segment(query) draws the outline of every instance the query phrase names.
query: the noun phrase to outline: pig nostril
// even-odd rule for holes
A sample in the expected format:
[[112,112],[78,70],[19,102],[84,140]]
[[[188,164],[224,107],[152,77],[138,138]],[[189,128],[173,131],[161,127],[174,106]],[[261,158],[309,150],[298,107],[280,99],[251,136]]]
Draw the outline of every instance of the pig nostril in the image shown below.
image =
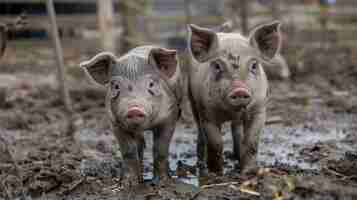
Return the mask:
[[143,114],[138,114],[137,117],[142,118],[146,116]]
[[234,92],[234,93],[230,95],[230,97],[232,100],[243,99],[249,99],[250,97],[251,96],[247,93],[241,92]]
[[139,118],[145,118],[145,114],[143,112],[136,110],[132,110],[128,111],[126,118],[127,117],[128,119]]
[[134,115],[129,114],[128,116],[127,114],[127,118],[131,119],[134,118],[143,118],[146,116],[142,114],[138,114]]

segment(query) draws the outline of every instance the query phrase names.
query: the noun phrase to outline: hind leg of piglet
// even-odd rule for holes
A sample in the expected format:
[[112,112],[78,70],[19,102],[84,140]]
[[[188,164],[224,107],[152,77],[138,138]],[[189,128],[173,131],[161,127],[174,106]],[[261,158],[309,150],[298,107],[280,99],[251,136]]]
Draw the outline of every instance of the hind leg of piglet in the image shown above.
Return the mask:
[[259,141],[260,135],[263,129],[265,123],[266,115],[265,109],[263,110],[255,113],[248,117],[245,117],[243,124],[244,134],[242,144],[240,148],[240,161],[241,171],[244,173],[256,168],[257,166],[257,157]]
[[154,166],[154,173],[153,184],[159,184],[160,181],[166,180],[170,177],[169,174],[169,164],[168,160],[169,154],[169,148],[172,137],[175,129],[175,124],[173,123],[169,123],[171,124],[165,124],[161,126],[156,128],[153,132],[154,132],[153,140],[153,144]]
[[140,144],[139,144],[137,139],[133,137],[133,135],[129,133],[127,133],[120,131],[121,132],[116,132],[116,136],[118,139],[119,144],[123,159],[122,183],[125,187],[129,187],[133,185],[136,185],[143,182],[142,169],[142,165],[139,154],[139,148]]

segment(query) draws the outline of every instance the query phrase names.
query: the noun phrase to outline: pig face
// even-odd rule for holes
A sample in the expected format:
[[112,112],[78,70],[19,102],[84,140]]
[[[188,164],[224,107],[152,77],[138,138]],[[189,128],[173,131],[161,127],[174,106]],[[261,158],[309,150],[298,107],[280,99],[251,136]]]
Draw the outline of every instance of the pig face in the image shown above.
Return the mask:
[[141,129],[148,128],[149,123],[155,119],[158,114],[160,106],[163,102],[164,96],[162,89],[162,83],[156,73],[149,73],[139,77],[135,80],[131,80],[126,77],[118,76],[112,77],[110,84],[110,99],[111,111],[118,124],[119,124],[127,129]]
[[195,70],[204,72],[204,83],[207,87],[209,96],[212,102],[228,109],[239,109],[253,103],[258,99],[264,98],[266,94],[266,79],[264,71],[262,67],[262,63],[271,60],[280,49],[280,23],[276,22],[268,24],[262,25],[254,29],[248,38],[243,37],[240,33],[217,33],[212,30],[192,25],[189,26],[189,35],[188,48],[192,56],[197,62],[192,66],[196,68],[205,68],[205,70],[199,69]]
[[129,52],[125,55],[117,59],[115,56],[109,53],[102,53],[98,55],[91,60],[82,64],[86,69],[89,75],[98,83],[107,85],[108,92],[107,97],[108,111],[114,123],[119,126],[125,129],[134,131],[148,129],[160,117],[161,113],[170,113],[168,104],[169,92],[167,84],[174,76],[178,63],[176,56],[176,51],[160,48],[152,48],[147,55],[142,52],[144,48],[138,48]]

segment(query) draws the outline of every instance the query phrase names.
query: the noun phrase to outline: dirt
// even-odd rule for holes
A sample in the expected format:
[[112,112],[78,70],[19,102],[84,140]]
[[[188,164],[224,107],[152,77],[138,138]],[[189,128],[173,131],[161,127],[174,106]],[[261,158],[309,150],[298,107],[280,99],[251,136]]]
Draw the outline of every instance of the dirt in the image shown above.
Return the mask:
[[[224,127],[225,176],[221,177],[212,176],[205,180],[197,178],[195,165],[196,159],[196,139],[197,131],[194,125],[179,122],[170,149],[170,166],[173,179],[156,187],[149,185],[152,174],[152,136],[149,132],[145,134],[147,146],[144,156],[144,169],[146,184],[131,188],[122,188],[120,179],[122,162],[119,146],[112,134],[104,108],[104,90],[89,83],[76,64],[85,57],[72,45],[65,45],[65,55],[70,88],[70,93],[76,115],[74,121],[76,126],[72,137],[66,135],[66,119],[57,89],[54,64],[50,47],[43,45],[28,54],[28,47],[21,51],[13,51],[21,48],[22,43],[10,43],[7,53],[1,62],[0,89],[4,97],[0,107],[0,199],[198,199],[357,199],[357,177],[357,61],[353,51],[337,50],[308,50],[299,57],[300,63],[291,64],[293,76],[290,80],[271,80],[271,99],[268,105],[268,116],[267,125],[261,138],[258,160],[261,167],[241,176],[233,170],[232,147],[228,125]],[[339,60],[332,62],[327,60],[338,53]]]

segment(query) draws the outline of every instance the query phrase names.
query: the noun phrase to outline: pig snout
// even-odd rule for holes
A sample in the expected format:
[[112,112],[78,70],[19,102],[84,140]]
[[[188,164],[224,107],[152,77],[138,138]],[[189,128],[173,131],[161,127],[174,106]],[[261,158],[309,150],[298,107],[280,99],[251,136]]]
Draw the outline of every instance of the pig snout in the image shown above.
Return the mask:
[[144,121],[146,116],[145,112],[143,108],[139,106],[133,106],[129,107],[129,108],[126,114],[126,116],[127,120],[132,121],[138,122],[139,123]]
[[239,99],[237,98],[244,99],[249,99],[250,97],[249,91],[247,89],[243,88],[239,88],[235,89],[232,93],[231,91],[230,98],[234,100],[235,99]]
[[233,87],[232,91],[230,92],[228,96],[232,104],[242,104],[249,103],[251,99],[251,95],[250,91],[248,87],[244,82],[240,81],[234,81],[232,85]]

